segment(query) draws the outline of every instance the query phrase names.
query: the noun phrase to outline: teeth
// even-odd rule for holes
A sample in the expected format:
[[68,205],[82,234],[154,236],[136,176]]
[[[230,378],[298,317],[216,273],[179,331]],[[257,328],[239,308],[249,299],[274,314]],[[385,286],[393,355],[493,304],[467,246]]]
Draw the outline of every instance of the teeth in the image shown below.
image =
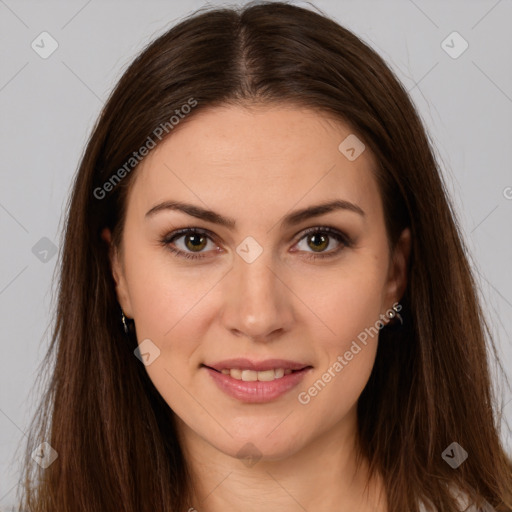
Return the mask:
[[233,378],[239,380],[250,382],[251,381],[264,381],[266,382],[281,378],[285,375],[289,375],[293,371],[289,369],[277,368],[279,369],[273,369],[262,371],[247,370],[235,369],[222,369],[221,372],[222,374],[229,375]]
[[260,372],[249,370],[243,370],[241,373],[241,380],[244,381],[255,381],[259,379],[259,376],[263,374],[267,374],[269,372]]
[[231,371],[230,369],[230,374],[232,377],[237,379],[240,380],[242,379],[242,371],[239,369],[232,369]]

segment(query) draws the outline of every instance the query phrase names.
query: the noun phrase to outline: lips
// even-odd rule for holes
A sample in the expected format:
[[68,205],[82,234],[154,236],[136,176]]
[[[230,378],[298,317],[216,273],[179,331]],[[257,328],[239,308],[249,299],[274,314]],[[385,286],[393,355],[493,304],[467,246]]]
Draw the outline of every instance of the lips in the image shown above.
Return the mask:
[[219,389],[231,397],[243,402],[256,403],[268,402],[276,399],[283,395],[299,384],[305,376],[314,367],[299,362],[281,359],[271,359],[263,361],[256,361],[243,358],[237,358],[201,365],[211,377]]

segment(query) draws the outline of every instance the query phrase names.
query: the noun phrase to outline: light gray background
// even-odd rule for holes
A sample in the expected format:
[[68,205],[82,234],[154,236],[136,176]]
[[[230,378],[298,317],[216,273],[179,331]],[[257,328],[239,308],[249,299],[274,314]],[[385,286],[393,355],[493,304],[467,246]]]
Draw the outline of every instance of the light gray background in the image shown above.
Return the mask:
[[[42,1],[0,0],[0,133],[1,155],[0,218],[1,240],[0,294],[2,349],[0,366],[0,508],[5,510],[15,503],[19,452],[14,452],[23,439],[41,391],[34,387],[36,371],[50,339],[45,330],[50,320],[52,278],[58,256],[48,253],[46,263],[31,250],[43,236],[59,247],[62,217],[71,182],[92,126],[109,92],[129,62],[144,45],[190,12],[207,4],[201,1]],[[512,375],[512,271],[512,170],[512,0],[479,0],[437,1],[415,0],[388,1],[320,0],[314,4],[361,37],[383,56],[410,92],[435,145],[471,255],[488,316],[500,348],[502,363]],[[43,30],[49,32],[60,46],[48,59],[42,59],[30,46]],[[440,45],[455,30],[470,44],[467,50],[455,60]],[[505,387],[502,398],[504,416],[512,424],[512,396]],[[502,436],[509,452],[512,445],[510,431],[504,423]],[[503,379],[496,379],[496,384],[503,387]],[[461,47],[455,39],[455,50]]]

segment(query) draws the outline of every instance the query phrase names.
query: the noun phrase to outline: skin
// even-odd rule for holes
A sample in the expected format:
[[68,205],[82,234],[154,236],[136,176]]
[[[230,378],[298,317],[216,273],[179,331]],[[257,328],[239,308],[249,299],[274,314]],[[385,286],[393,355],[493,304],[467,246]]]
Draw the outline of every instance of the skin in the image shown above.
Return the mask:
[[[314,111],[293,106],[271,105],[255,107],[225,106],[199,112],[181,124],[140,165],[129,193],[122,244],[110,252],[118,299],[127,317],[134,319],[139,343],[149,337],[161,353],[146,369],[156,388],[177,415],[178,435],[191,468],[195,489],[191,506],[200,512],[231,510],[260,511],[271,505],[273,511],[388,511],[381,479],[378,475],[365,490],[367,465],[355,465],[356,405],[371,373],[379,336],[369,337],[367,345],[305,406],[298,401],[299,392],[308,390],[349,348],[360,333],[371,326],[402,297],[406,286],[406,267],[410,249],[410,231],[405,229],[393,255],[389,250],[380,195],[372,170],[376,163],[368,147],[355,161],[349,161],[337,147],[351,132],[347,125]],[[257,360],[280,358],[302,362],[313,367],[297,387],[275,400],[260,404],[243,403],[221,392],[201,365],[233,357],[247,357]],[[349,210],[336,210],[286,228],[280,227],[281,218],[292,211],[335,199],[350,201],[364,210],[364,216]],[[168,200],[184,201],[236,219],[234,229],[201,220],[178,211],[164,210],[145,218],[151,207]],[[186,235],[173,241],[175,247],[189,253],[203,254],[204,259],[192,260],[174,255],[159,240],[176,229],[190,227],[209,229],[214,235],[197,248]],[[348,235],[354,242],[349,247],[330,236],[319,251],[304,229],[325,225]],[[250,264],[235,251],[247,236],[253,237],[264,251]],[[245,464],[236,453],[248,443],[255,445],[259,458],[255,464]],[[334,254],[331,258],[307,259],[318,252]],[[110,243],[110,232],[105,228],[104,239]]]

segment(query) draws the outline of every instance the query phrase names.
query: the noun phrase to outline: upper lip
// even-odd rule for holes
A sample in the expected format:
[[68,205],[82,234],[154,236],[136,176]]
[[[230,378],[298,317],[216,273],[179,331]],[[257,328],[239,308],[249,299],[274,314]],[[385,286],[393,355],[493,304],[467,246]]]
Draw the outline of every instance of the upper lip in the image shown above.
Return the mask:
[[247,369],[255,371],[262,371],[280,368],[294,370],[300,370],[311,365],[284,359],[269,359],[262,361],[256,361],[245,358],[234,358],[221,361],[211,364],[205,364],[203,365],[214,369],[220,371],[223,369]]

